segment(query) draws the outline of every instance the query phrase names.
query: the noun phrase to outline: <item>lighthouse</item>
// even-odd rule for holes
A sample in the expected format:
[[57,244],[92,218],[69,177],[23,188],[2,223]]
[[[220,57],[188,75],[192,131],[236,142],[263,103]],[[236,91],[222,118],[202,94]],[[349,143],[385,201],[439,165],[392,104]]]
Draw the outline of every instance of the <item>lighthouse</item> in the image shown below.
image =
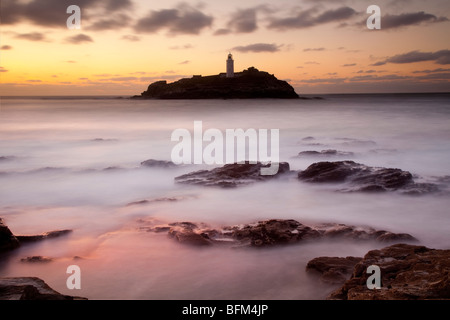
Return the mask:
[[234,62],[233,57],[231,53],[228,54],[228,59],[226,61],[226,77],[229,78],[233,78],[234,76]]

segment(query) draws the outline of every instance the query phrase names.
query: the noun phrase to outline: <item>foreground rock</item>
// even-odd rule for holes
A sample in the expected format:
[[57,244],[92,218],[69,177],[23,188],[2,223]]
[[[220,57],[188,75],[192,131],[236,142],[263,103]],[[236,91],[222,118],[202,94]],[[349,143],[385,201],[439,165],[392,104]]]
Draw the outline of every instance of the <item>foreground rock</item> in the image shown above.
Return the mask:
[[14,249],[20,246],[19,240],[16,238],[10,230],[4,223],[2,218],[0,218],[0,253],[3,252]]
[[24,258],[23,257],[20,261],[22,262],[31,263],[45,263],[52,262],[53,260],[52,258],[40,256],[32,256]]
[[2,219],[0,217],[0,253],[11,250],[17,248],[24,243],[34,242],[43,240],[48,239],[60,237],[68,234],[72,232],[72,230],[57,230],[48,232],[38,235],[19,235],[15,236],[5,224],[4,224]]
[[19,278],[0,278],[0,300],[88,300],[85,298],[63,295],[49,287],[43,280],[35,277],[21,277]]
[[186,199],[185,197],[161,197],[163,198],[149,199],[148,200],[146,199],[128,203],[126,206],[130,206],[143,205],[154,203],[169,202],[175,202],[180,201]]
[[259,162],[255,164],[244,163],[246,164],[228,164],[222,167],[216,168],[212,170],[202,170],[186,174],[175,178],[176,183],[190,184],[194,185],[213,186],[227,188],[233,188],[242,185],[246,185],[258,181],[262,181],[271,179],[285,173],[289,172],[290,168],[288,163],[284,162],[279,163],[279,169],[276,175],[261,175],[261,168],[268,167],[268,165],[264,165]]
[[208,225],[189,222],[179,222],[167,224],[152,224],[151,220],[150,225],[141,227],[141,230],[160,233],[167,232],[170,237],[181,243],[195,246],[224,245],[235,247],[266,247],[270,246],[292,244],[315,239],[347,239],[365,241],[369,240],[383,242],[410,241],[416,241],[415,238],[408,234],[397,234],[382,230],[377,230],[370,228],[364,228],[339,224],[323,224],[315,226],[308,226],[294,220],[271,219],[251,224],[232,226],[228,226],[221,228],[212,228]]
[[298,99],[299,97],[292,86],[285,81],[279,80],[273,75],[266,72],[260,71],[252,67],[242,72],[236,73],[233,78],[228,78],[224,75],[198,76],[182,79],[172,83],[167,83],[167,81],[158,81],[149,85],[148,89],[139,96],[134,96],[133,99],[247,99],[268,98],[291,99]]
[[171,161],[159,160],[150,159],[142,162],[141,161],[141,166],[153,168],[172,168],[177,167],[177,165]]
[[351,152],[341,151],[330,149],[329,150],[315,151],[303,151],[298,154],[298,157],[325,157],[329,158],[336,157],[353,157],[355,153]]
[[406,194],[415,195],[437,192],[438,188],[436,184],[422,183],[418,183],[414,182],[413,177],[409,172],[398,169],[371,167],[351,161],[340,161],[336,162],[322,162],[314,163],[305,170],[298,173],[298,177],[301,181],[316,183],[347,183],[348,187],[339,191],[350,192],[356,191],[363,192],[374,192],[399,191]]
[[[351,278],[345,282],[343,286],[331,294],[328,298],[333,299],[356,300],[406,300],[429,299],[450,299],[450,250],[440,250],[430,249],[423,246],[416,246],[404,244],[397,244],[380,250],[375,250],[368,252],[360,262],[355,265]],[[370,275],[366,273],[367,268],[372,265],[380,266],[381,272],[382,289],[378,290],[368,290],[366,283],[367,279]]]
[[344,283],[348,279],[349,279],[353,271],[355,265],[360,262],[364,258],[358,257],[348,257],[344,258],[336,257],[319,257],[307,262],[306,270],[310,272],[313,271],[318,272],[321,276],[321,280],[326,283],[335,284],[340,284]]
[[72,230],[68,229],[64,229],[66,230],[57,230],[48,232],[38,235],[20,235],[16,236],[20,243],[34,242],[43,240],[47,239],[60,237],[68,234],[72,232]]

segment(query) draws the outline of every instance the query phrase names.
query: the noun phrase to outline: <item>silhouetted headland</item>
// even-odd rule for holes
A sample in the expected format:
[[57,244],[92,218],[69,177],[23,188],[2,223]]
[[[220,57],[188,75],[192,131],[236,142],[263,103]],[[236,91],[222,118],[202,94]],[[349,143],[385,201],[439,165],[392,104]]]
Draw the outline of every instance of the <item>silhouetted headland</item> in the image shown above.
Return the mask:
[[233,77],[228,77],[224,74],[208,76],[194,76],[191,78],[184,78],[172,83],[167,83],[167,81],[158,81],[149,85],[148,89],[138,96],[131,97],[135,99],[259,99],[263,98],[286,99],[298,99],[299,97],[292,86],[285,81],[279,80],[273,75],[252,67],[239,73],[235,73]]

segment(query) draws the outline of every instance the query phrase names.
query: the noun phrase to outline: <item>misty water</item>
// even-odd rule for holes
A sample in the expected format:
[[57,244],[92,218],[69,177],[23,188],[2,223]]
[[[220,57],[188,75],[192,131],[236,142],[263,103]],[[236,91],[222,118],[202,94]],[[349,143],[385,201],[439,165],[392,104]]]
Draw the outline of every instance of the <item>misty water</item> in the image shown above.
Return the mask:
[[[335,222],[411,234],[427,247],[450,249],[450,197],[441,194],[413,197],[395,193],[372,194],[335,192],[337,186],[307,184],[294,178],[276,179],[234,189],[212,188],[175,184],[174,177],[211,166],[192,165],[163,169],[142,167],[140,163],[146,159],[169,160],[175,143],[170,140],[172,131],[179,128],[193,129],[194,121],[202,121],[204,129],[280,129],[280,160],[289,162],[292,170],[304,170],[311,164],[324,159],[311,157],[295,158],[300,151],[333,149],[355,153],[353,157],[337,157],[332,160],[351,160],[371,166],[397,168],[411,172],[418,182],[436,182],[439,177],[450,177],[450,95],[329,95],[323,100],[271,100],[135,101],[127,99],[99,98],[2,99],[0,113],[0,215],[15,235],[36,234],[59,229],[74,229],[70,235],[24,246],[0,259],[0,277],[38,276],[60,293],[96,299],[323,299],[335,288],[321,283],[318,278],[305,272],[307,261],[318,256],[362,256],[370,250],[387,246],[376,242],[323,241],[266,249],[234,249],[219,247],[198,248],[181,245],[164,234],[151,233],[140,230],[143,221],[154,219],[164,222],[186,221],[203,222],[216,227],[254,222],[270,218],[293,219],[306,223]],[[82,269],[82,289],[75,292],[66,288],[66,268],[73,263]],[[36,255],[54,258],[50,263],[22,263],[19,259]],[[126,206],[132,202],[165,197],[179,197],[181,201],[161,201],[140,205]]]

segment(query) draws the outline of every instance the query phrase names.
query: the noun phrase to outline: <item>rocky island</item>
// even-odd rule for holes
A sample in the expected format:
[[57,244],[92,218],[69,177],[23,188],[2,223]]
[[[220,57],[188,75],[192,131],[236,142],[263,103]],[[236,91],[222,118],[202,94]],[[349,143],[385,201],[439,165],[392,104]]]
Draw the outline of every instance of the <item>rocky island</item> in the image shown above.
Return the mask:
[[218,75],[204,76],[197,75],[190,78],[184,78],[172,83],[168,83],[164,80],[155,82],[149,85],[148,89],[138,96],[131,97],[134,99],[258,99],[263,98],[286,99],[298,99],[299,97],[292,86],[285,81],[279,80],[273,75],[263,71],[250,67],[242,72],[234,73],[231,77],[224,73]]

